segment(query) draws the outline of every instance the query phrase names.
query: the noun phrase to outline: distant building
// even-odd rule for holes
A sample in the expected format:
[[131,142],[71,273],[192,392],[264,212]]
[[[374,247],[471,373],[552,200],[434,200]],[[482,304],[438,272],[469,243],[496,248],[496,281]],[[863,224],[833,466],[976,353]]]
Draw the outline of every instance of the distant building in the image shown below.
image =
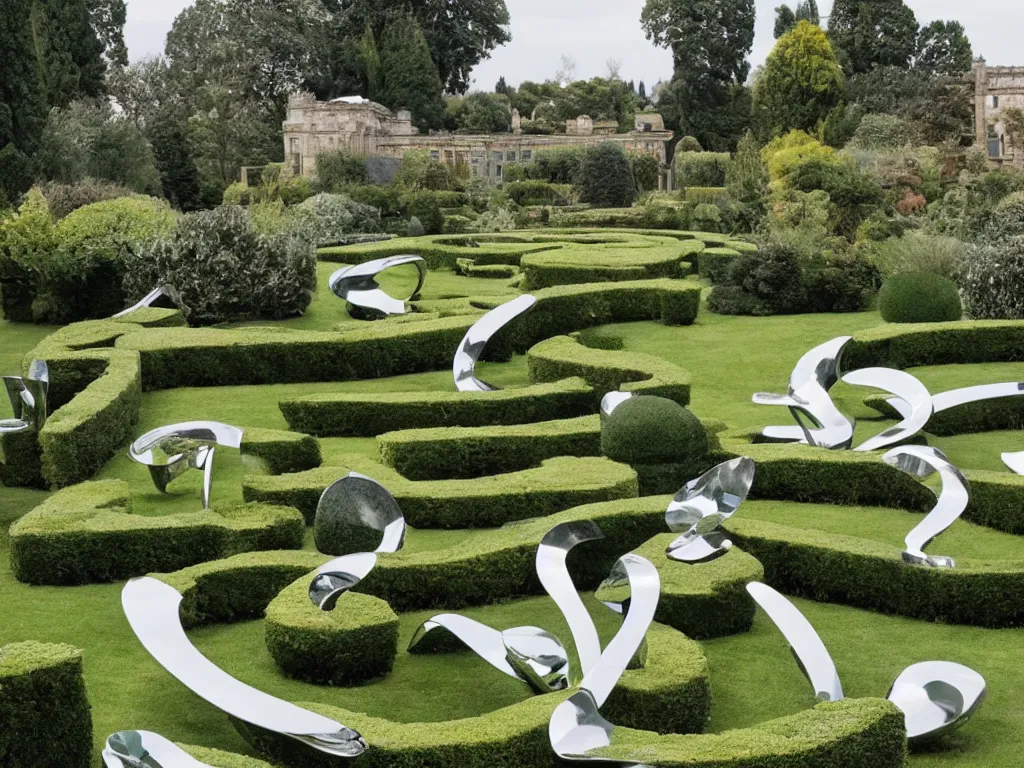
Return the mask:
[[1009,107],[1024,108],[1024,67],[989,66],[982,57],[975,62],[972,71],[975,88],[975,145],[984,146],[990,159],[1001,164],[1024,165],[1024,155],[1015,151],[1007,137],[1005,125],[1002,119],[1002,111]]
[[669,188],[670,172],[667,166],[667,146],[673,136],[658,113],[637,113],[635,129],[628,133],[617,133],[618,123],[595,121],[584,115],[567,122],[565,134],[539,135],[521,133],[519,113],[513,111],[512,133],[470,134],[442,132],[421,135],[412,124],[412,114],[404,110],[394,113],[382,105],[355,96],[327,102],[317,101],[311,94],[302,93],[290,96],[286,120],[283,125],[286,161],[296,175],[314,176],[316,169],[316,155],[323,151],[344,150],[356,155],[399,158],[411,150],[427,150],[434,159],[446,164],[468,166],[473,177],[500,184],[506,164],[531,161],[538,150],[595,145],[607,141],[619,143],[628,151],[646,153],[656,158],[662,169],[660,185]]

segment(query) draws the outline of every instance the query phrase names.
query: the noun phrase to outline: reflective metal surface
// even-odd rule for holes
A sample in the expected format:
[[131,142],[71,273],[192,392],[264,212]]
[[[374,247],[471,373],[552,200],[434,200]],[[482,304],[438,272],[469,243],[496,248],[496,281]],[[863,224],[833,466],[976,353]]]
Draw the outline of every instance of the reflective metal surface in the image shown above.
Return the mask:
[[932,661],[911,665],[900,674],[887,695],[888,699],[904,712],[910,746],[926,744],[952,732],[966,723],[984,701],[987,691],[986,682],[982,676],[970,668],[951,662]]
[[333,720],[301,708],[251,687],[233,678],[202,655],[190,642],[180,622],[179,611],[181,596],[174,588],[150,576],[129,581],[122,591],[122,605],[130,625],[144,647],[164,669],[197,695],[230,716],[257,727],[293,738],[319,751],[335,756],[354,757],[366,751],[368,745],[358,733]]
[[48,415],[47,404],[49,385],[49,373],[48,364],[42,360],[34,360],[30,365],[27,377],[10,376],[2,377],[13,413],[13,418],[0,420],[0,435],[42,430]]
[[[350,315],[360,319],[373,319],[407,313],[405,302],[417,295],[423,286],[427,272],[426,262],[418,255],[399,255],[371,261],[357,265],[344,267],[334,272],[329,279],[329,287],[336,296],[348,302]],[[396,299],[387,294],[377,282],[377,276],[387,270],[413,263],[418,271],[418,284],[410,295],[404,299]]]
[[910,406],[910,413],[904,416],[900,422],[876,435],[855,448],[856,451],[874,451],[909,439],[923,429],[932,415],[932,398],[926,387],[915,377],[905,372],[886,368],[867,368],[851,372],[842,377],[843,382],[851,385],[875,388],[891,393]]
[[[316,511],[315,533],[323,523],[334,529],[351,529],[360,541],[364,538],[361,533],[378,533],[382,536],[375,552],[397,552],[403,547],[406,531],[406,521],[396,500],[381,484],[366,476],[355,472],[351,472],[324,490]],[[339,555],[343,552],[328,551],[328,543],[317,538],[316,547],[326,555]]]
[[755,404],[788,406],[798,426],[773,426],[765,428],[762,433],[765,438],[776,441],[799,442],[829,449],[847,449],[852,443],[854,423],[838,410],[827,391],[837,382],[842,350],[852,337],[844,335],[809,350],[798,362],[791,373],[787,395],[756,393],[752,399]]
[[164,737],[150,731],[122,731],[109,735],[101,754],[105,768],[210,768],[208,764],[200,762]]
[[618,391],[613,391],[605,394],[602,398],[600,406],[600,417],[602,425],[616,408],[636,395],[634,393]]
[[569,685],[569,660],[567,650],[556,637],[537,627],[526,626],[506,630],[501,633],[501,639],[506,652],[506,659],[520,678],[525,679],[536,692],[543,693],[566,689]]
[[730,549],[732,544],[720,529],[721,524],[733,515],[749,493],[755,474],[755,462],[747,457],[740,457],[719,465],[686,485],[675,495],[666,512],[666,521],[671,532],[683,532],[667,549],[668,558],[684,562],[698,562],[722,555]]
[[164,285],[156,288],[135,304],[128,308],[112,316],[112,319],[119,319],[124,317],[141,308],[158,306],[168,308],[178,308],[178,300],[173,289],[170,286]]
[[905,538],[906,549],[902,555],[906,562],[934,567],[955,568],[955,562],[952,557],[926,555],[923,551],[926,546],[961,516],[969,502],[970,484],[962,472],[938,449],[926,446],[909,445],[896,448],[883,455],[882,461],[922,480],[937,472],[941,480],[941,491],[937,498],[937,504]]
[[[955,407],[971,403],[994,399],[1020,396],[1024,395],[1024,382],[1007,382],[1001,383],[975,386],[951,390],[936,394],[932,397],[933,413],[937,414]],[[911,412],[911,407],[898,396],[885,401],[892,407],[905,419]]]
[[453,375],[456,388],[460,391],[492,391],[497,389],[475,377],[475,367],[492,337],[513,320],[533,308],[536,303],[536,297],[526,294],[506,303],[486,313],[468,330],[458,347],[453,360]]
[[200,469],[204,471],[203,495],[203,507],[209,508],[212,489],[212,476],[215,450],[216,446],[240,448],[244,430],[238,427],[212,421],[196,421],[163,426],[146,433],[133,442],[129,448],[129,456],[136,462],[147,466],[155,486],[161,492],[166,492],[169,483],[190,469]]
[[309,594],[311,602],[322,611],[333,611],[340,597],[359,583],[372,571],[378,559],[375,553],[355,553],[333,559],[318,569],[310,585]]
[[413,635],[408,649],[410,653],[422,652],[438,640],[437,635],[450,634],[500,672],[517,679],[523,679],[509,661],[507,655],[501,632],[469,618],[450,613],[436,615],[419,627]]
[[1024,475],[1024,452],[1010,453],[1001,453],[1001,458],[1004,463],[1010,470],[1019,475]]

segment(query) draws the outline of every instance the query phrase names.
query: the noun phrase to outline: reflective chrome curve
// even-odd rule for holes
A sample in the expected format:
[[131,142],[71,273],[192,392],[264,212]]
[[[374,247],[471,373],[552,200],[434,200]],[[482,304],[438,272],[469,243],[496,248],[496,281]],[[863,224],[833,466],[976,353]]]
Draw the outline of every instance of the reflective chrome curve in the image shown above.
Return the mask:
[[521,315],[532,309],[536,303],[536,297],[526,294],[503,304],[481,316],[468,331],[457,348],[453,362],[453,376],[456,388],[460,391],[493,391],[497,389],[475,377],[475,367],[489,342],[502,328]]
[[[417,295],[424,284],[427,272],[426,264],[422,257],[414,255],[398,255],[340,268],[329,277],[329,287],[336,296],[348,302],[350,314],[359,319],[377,319],[385,317],[406,314],[406,301]],[[375,278],[386,270],[413,263],[418,271],[418,282],[416,287],[407,299],[396,299],[387,294],[380,286]]]
[[309,589],[310,601],[321,610],[329,612],[334,610],[340,597],[359,583],[374,569],[378,556],[374,553],[355,553],[335,558],[317,569]]
[[1008,468],[1016,474],[1020,475],[1024,475],[1024,452],[1018,452],[1014,453],[1006,452],[1001,454],[1001,459]]
[[951,568],[956,566],[952,557],[926,555],[923,550],[932,540],[952,525],[962,514],[968,505],[970,493],[970,483],[960,470],[949,462],[948,458],[938,449],[926,446],[908,445],[895,448],[882,456],[883,461],[922,481],[937,472],[941,480],[942,486],[936,505],[906,537],[903,558],[906,562],[934,567]]
[[165,308],[178,308],[179,300],[174,289],[167,285],[163,285],[157,287],[145,296],[138,302],[130,307],[112,316],[112,319],[120,319],[134,312],[139,309],[150,307],[161,306]]
[[684,562],[696,563],[722,555],[732,547],[732,543],[721,530],[721,524],[733,515],[748,495],[754,481],[755,462],[747,457],[740,457],[716,466],[700,477],[690,482],[675,495],[666,512],[666,522],[672,532],[683,532],[665,550],[669,558]]
[[129,580],[122,592],[122,605],[129,624],[144,647],[164,669],[197,695],[230,716],[251,725],[292,738],[326,754],[344,757],[354,757],[366,751],[368,745],[358,733],[340,723],[269,695],[235,679],[210,661],[193,646],[184,631],[179,616],[179,607],[182,597],[174,588],[152,577]]
[[[323,520],[331,525],[361,532],[376,532],[381,534],[381,540],[374,552],[397,552],[403,547],[406,531],[406,522],[398,503],[385,487],[371,478],[355,472],[351,472],[330,486],[321,495],[316,512],[317,521]],[[316,541],[317,548],[326,555],[340,555],[345,553],[326,551],[321,541]]]
[[164,737],[152,732],[131,730],[118,732],[110,735],[107,739],[101,754],[105,768],[211,768],[208,764],[200,762]]
[[32,431],[39,432],[46,423],[48,412],[49,373],[48,364],[43,360],[34,360],[30,365],[27,377],[13,376],[2,377],[13,412],[13,418],[0,420],[0,434],[12,434]]
[[[952,390],[932,395],[933,414],[937,414],[956,407],[976,402],[1024,395],[1024,382],[1007,382],[994,384],[980,385]],[[898,397],[894,397],[885,401],[904,418],[910,415],[912,409],[905,401]]]
[[617,391],[612,391],[606,393],[602,398],[600,405],[600,418],[602,425],[612,412],[625,402],[636,396],[636,393]]
[[864,452],[877,450],[909,439],[923,429],[932,415],[932,398],[926,387],[912,375],[899,370],[884,368],[867,368],[847,373],[842,379],[844,383],[856,386],[870,387],[892,393],[910,406],[910,413],[895,425],[870,438],[853,450]]

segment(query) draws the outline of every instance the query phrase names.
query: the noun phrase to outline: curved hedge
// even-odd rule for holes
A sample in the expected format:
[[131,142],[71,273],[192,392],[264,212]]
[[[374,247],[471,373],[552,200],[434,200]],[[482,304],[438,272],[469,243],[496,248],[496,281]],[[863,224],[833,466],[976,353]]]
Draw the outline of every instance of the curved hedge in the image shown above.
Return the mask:
[[727,284],[729,276],[729,271],[737,258],[741,257],[741,252],[731,247],[718,247],[706,249],[698,255],[699,278],[708,280],[714,285]]
[[314,518],[317,505],[324,490],[350,469],[372,477],[386,487],[396,499],[408,523],[417,528],[470,528],[499,526],[509,522],[545,516],[584,504],[638,496],[636,473],[627,466],[597,457],[559,457],[546,460],[539,467],[512,473],[465,480],[408,481],[389,468],[360,456],[338,457],[345,467],[328,466],[306,472],[275,476],[248,476],[242,481],[245,500],[290,506],[299,509],[310,524]]
[[616,282],[682,276],[688,271],[679,269],[704,249],[704,244],[698,240],[680,241],[673,238],[637,238],[636,242],[624,244],[581,245],[573,244],[561,249],[522,256],[520,265],[525,277],[524,290],[534,290],[553,286],[583,283]]
[[906,325],[902,324],[887,324],[856,333],[843,352],[843,367],[847,370],[875,366],[883,366],[901,369],[930,365],[1020,361],[1024,359],[1024,321],[996,320],[992,321],[963,321]]
[[156,570],[171,570],[245,551],[298,548],[304,543],[303,517],[294,509],[262,504],[252,504],[155,517],[133,515],[128,482],[110,480],[85,483],[60,491],[15,522],[10,529],[11,570],[20,582],[43,585],[68,585],[122,580]]
[[23,642],[0,647],[0,759],[5,768],[89,768],[93,767],[92,719],[83,678],[82,651],[66,645],[57,645],[34,642]]

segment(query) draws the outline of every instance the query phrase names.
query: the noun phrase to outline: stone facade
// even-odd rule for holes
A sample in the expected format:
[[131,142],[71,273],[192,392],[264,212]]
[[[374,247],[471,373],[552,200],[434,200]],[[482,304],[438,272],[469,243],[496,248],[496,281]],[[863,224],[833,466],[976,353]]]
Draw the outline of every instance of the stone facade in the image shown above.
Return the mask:
[[393,113],[382,105],[355,97],[320,103],[310,94],[295,94],[289,100],[287,117],[283,125],[286,160],[294,173],[307,176],[315,175],[317,153],[341,149],[360,156],[402,157],[406,152],[417,150],[428,151],[434,159],[449,165],[467,165],[473,178],[483,178],[492,183],[501,183],[504,165],[516,162],[529,162],[537,150],[596,145],[606,141],[618,142],[628,151],[647,153],[656,158],[663,170],[662,185],[668,187],[667,147],[674,134],[665,128],[662,116],[656,113],[637,114],[635,130],[628,133],[617,133],[617,123],[596,122],[586,115],[567,121],[566,134],[538,135],[521,133],[519,114],[513,113],[513,132],[497,134],[468,134],[443,132],[420,134],[412,124],[412,116],[407,110]]
[[1001,164],[1005,163],[1024,167],[1024,154],[1015,151],[1007,137],[1005,125],[1002,119],[1002,111],[1010,107],[1024,108],[1024,67],[988,66],[984,59],[978,59],[974,65],[972,71],[975,88],[975,144],[984,147],[990,159]]

